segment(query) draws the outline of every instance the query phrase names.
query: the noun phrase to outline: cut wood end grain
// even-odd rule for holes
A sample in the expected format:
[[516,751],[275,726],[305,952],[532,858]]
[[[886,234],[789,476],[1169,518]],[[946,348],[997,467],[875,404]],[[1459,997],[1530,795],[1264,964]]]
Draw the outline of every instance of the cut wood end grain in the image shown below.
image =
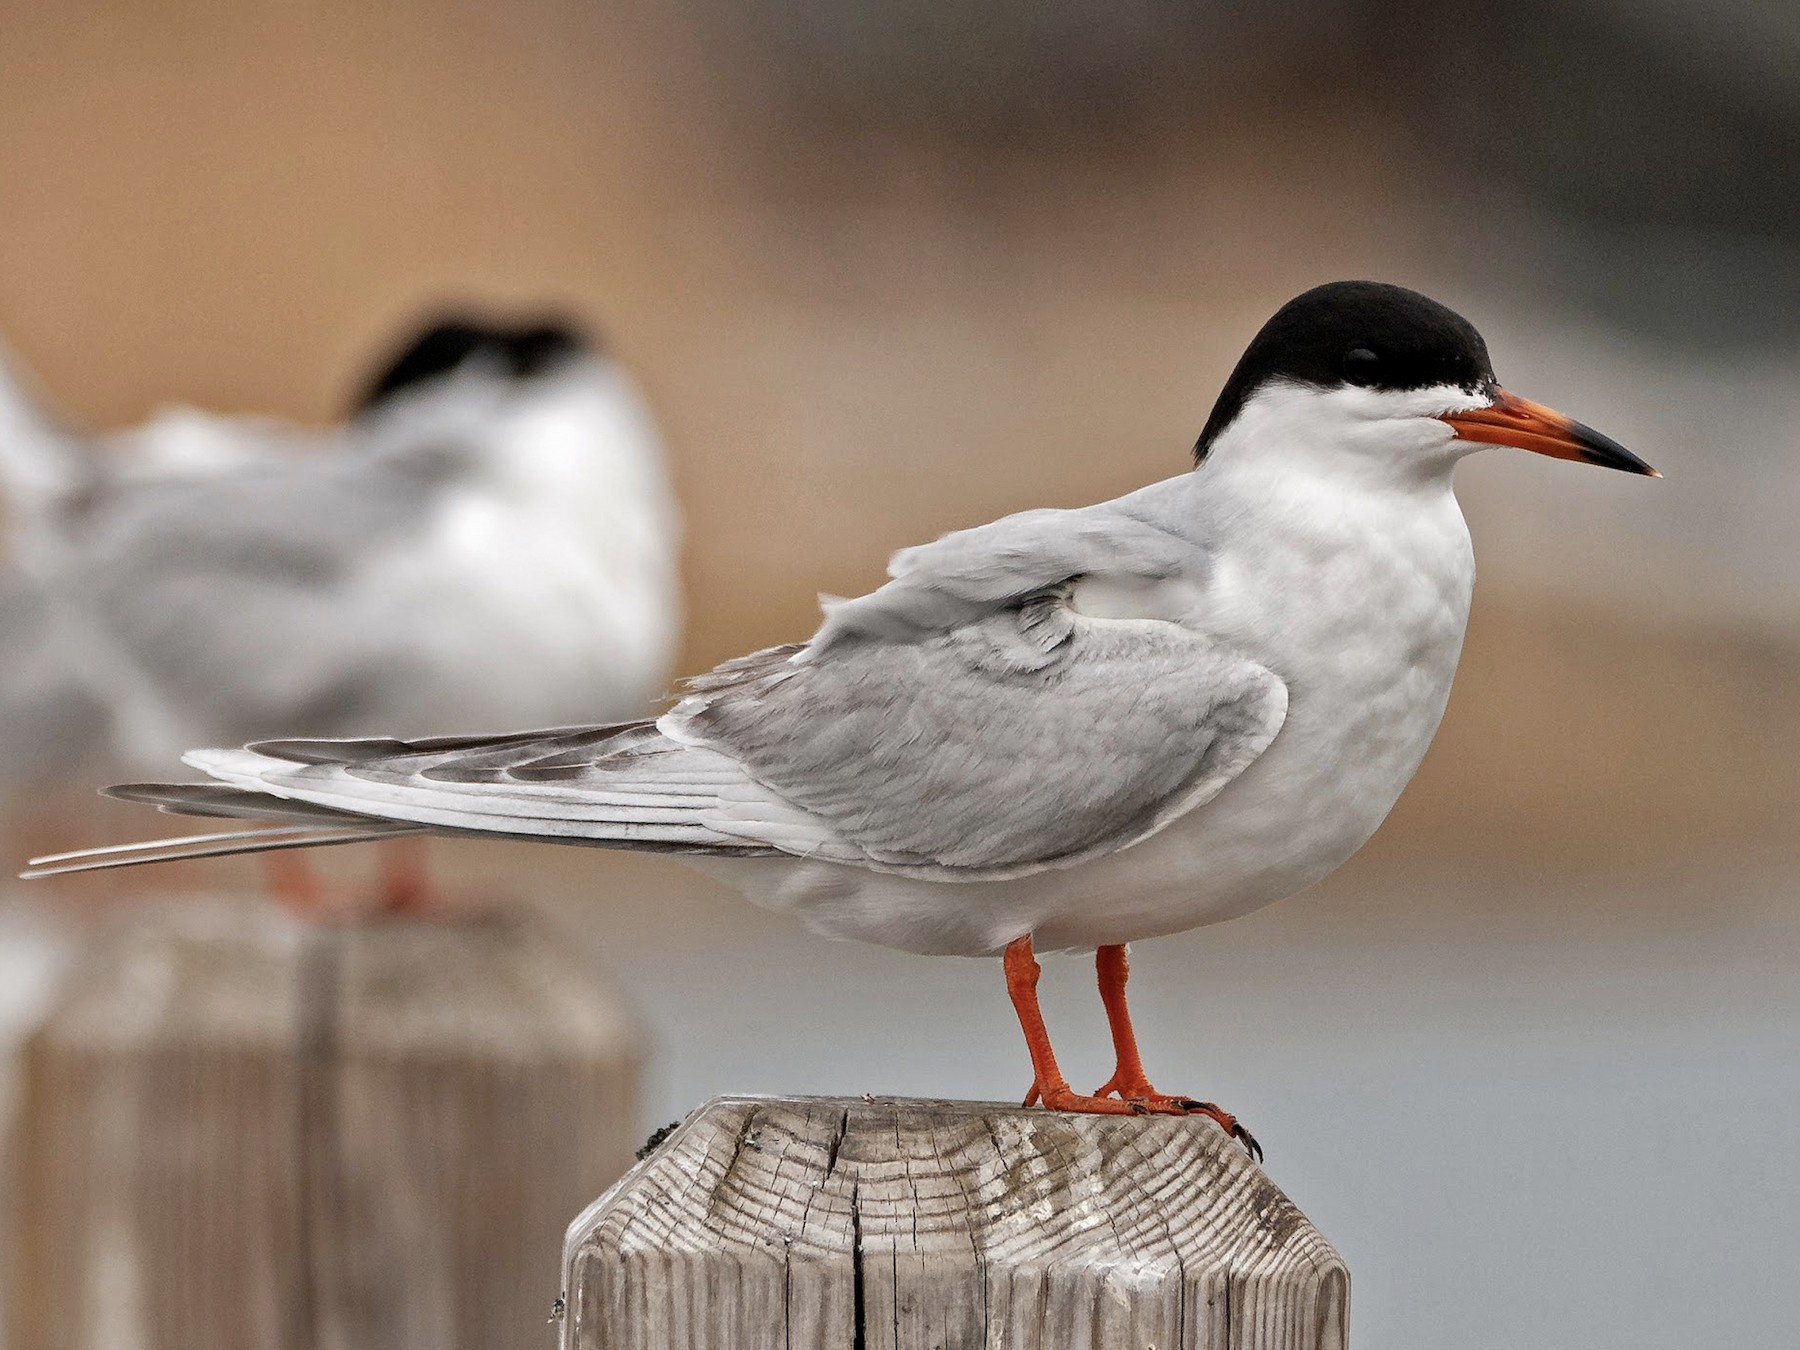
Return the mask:
[[134,910],[70,972],[63,995],[24,1045],[7,1220],[6,1344],[16,1350],[271,1350],[275,1347],[379,1347],[383,1350],[510,1350],[531,1344],[554,1286],[559,1231],[571,1210],[621,1173],[642,1136],[637,1107],[643,1037],[628,1006],[564,928],[529,910],[470,924],[396,920],[334,925],[308,923],[265,902],[221,898]]
[[565,1247],[565,1350],[649,1350],[677,1346],[1010,1346],[1065,1350],[1093,1347],[1281,1347],[1333,1350],[1345,1344],[1349,1275],[1335,1251],[1238,1145],[1205,1118],[1076,1116],[996,1104],[895,1099],[720,1099],[709,1103],[572,1224]]

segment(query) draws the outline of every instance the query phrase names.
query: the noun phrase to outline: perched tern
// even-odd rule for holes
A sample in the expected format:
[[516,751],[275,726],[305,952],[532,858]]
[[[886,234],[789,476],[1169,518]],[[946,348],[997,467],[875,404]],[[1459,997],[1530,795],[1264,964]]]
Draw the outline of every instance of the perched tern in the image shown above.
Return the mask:
[[[1451,486],[1456,463],[1481,445],[1504,445],[1647,475],[1655,470],[1607,437],[1501,388],[1477,330],[1446,307],[1395,285],[1347,281],[1315,288],[1284,306],[1251,341],[1199,437],[1192,471],[1081,510],[1032,510],[895,554],[888,584],[861,598],[832,602],[812,639],[733,660],[691,683],[681,702],[658,720],[496,737],[271,742],[188,754],[213,783],[120,786],[113,794],[181,813],[278,819],[282,826],[39,860],[43,873],[242,849],[290,848],[416,831],[481,834],[678,853],[821,933],[925,953],[1000,955],[1035,1075],[1028,1100],[1070,1111],[1205,1113],[1256,1150],[1229,1112],[1149,1085],[1125,1007],[1126,943],[1239,916],[1318,882],[1369,839],[1415,771],[1445,711],[1475,579],[1471,542]],[[1037,1004],[1035,947],[1096,950],[1100,990],[1116,1047],[1117,1071],[1093,1096],[1075,1093],[1059,1069]]]
[[[350,735],[609,720],[642,715],[665,690],[679,632],[678,521],[659,433],[626,371],[559,322],[507,327],[457,318],[429,326],[380,368],[344,425],[312,434],[271,421],[174,410],[133,431],[119,454],[43,455],[23,554],[53,600],[77,668],[112,713],[119,760],[140,767],[166,764],[189,746],[279,735]],[[398,891],[415,891],[420,880],[410,865],[389,875]],[[291,892],[311,883],[289,868],[279,874]]]

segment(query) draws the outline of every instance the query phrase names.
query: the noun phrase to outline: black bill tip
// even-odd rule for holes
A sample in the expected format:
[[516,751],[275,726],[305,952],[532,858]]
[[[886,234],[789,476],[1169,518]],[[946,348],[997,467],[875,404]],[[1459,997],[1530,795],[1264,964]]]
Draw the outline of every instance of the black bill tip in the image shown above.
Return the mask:
[[1656,478],[1663,477],[1658,470],[1608,436],[1580,422],[1570,422],[1570,437],[1578,444],[1583,461],[1599,466]]

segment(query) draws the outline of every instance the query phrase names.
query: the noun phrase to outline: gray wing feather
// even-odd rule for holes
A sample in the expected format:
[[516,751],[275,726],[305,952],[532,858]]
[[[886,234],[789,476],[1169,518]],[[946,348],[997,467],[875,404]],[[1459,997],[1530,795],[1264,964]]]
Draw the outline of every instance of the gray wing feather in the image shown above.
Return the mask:
[[[188,761],[229,785],[356,816],[446,829],[636,847],[707,847],[730,852],[769,851],[770,846],[736,839],[711,823],[731,802],[753,799],[759,791],[726,756],[670,742],[647,722],[515,736],[419,743],[398,754],[378,753],[381,742],[351,742],[336,758],[329,758],[331,742],[272,742],[248,749],[193,752]],[[230,814],[253,814],[232,802]]]

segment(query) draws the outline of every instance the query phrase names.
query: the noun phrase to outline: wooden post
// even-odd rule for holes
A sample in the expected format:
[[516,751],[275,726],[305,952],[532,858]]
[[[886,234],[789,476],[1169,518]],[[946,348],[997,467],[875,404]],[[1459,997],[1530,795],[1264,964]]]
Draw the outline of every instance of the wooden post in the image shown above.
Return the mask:
[[1211,1122],[1199,1118],[1075,1116],[989,1104],[878,1099],[723,1099],[711,1101],[573,1223],[564,1247],[563,1350],[978,1350],[1341,1350],[1347,1339],[1348,1273],[1335,1251],[1250,1159]]
[[642,1136],[636,1120],[640,1038],[634,1022],[575,945],[528,918],[457,925],[394,921],[355,927],[312,926],[259,903],[195,905],[143,916],[87,959],[24,1051],[10,1222],[9,1350],[512,1350],[545,1342],[553,1255],[569,1210],[622,1173]]

